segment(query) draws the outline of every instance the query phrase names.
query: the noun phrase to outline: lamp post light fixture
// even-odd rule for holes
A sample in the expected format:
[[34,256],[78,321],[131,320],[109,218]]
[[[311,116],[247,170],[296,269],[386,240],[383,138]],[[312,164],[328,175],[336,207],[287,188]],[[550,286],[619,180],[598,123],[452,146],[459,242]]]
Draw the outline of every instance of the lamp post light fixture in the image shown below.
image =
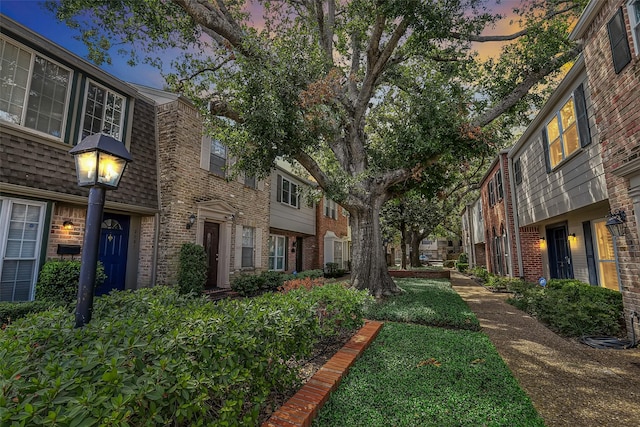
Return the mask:
[[106,189],[117,189],[127,163],[131,161],[131,156],[122,142],[106,134],[94,134],[87,137],[68,152],[75,157],[78,185],[82,187],[90,187],[83,245],[81,259],[81,264],[78,291],[78,300],[76,308],[76,327],[81,327],[87,324],[91,320],[100,234]]
[[191,229],[191,228],[195,222],[196,218],[196,215],[192,213],[189,217],[186,225],[186,229]]
[[613,237],[619,237],[624,235],[624,224],[626,221],[626,214],[624,210],[618,210],[614,212],[611,212],[607,215],[608,219],[605,225]]

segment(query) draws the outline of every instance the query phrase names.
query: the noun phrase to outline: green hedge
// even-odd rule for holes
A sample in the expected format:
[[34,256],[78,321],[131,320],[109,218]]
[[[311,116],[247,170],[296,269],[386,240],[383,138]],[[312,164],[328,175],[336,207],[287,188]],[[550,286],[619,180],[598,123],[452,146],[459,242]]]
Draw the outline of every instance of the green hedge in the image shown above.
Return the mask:
[[49,309],[55,307],[56,303],[49,301],[31,301],[29,302],[0,302],[0,325],[10,324],[27,315],[33,313],[38,313]]
[[47,311],[13,323],[0,334],[0,408],[0,425],[116,425],[120,426],[167,425],[256,425],[259,413],[270,393],[279,393],[299,383],[296,370],[285,362],[308,355],[314,343],[323,336],[334,334],[341,328],[354,328],[362,324],[363,305],[370,299],[365,292],[346,289],[336,284],[308,290],[296,290],[285,294],[273,293],[256,298],[213,302],[181,295],[173,288],[161,287],[114,293],[96,299],[92,322],[80,329],[75,328],[73,315],[60,308]]
[[180,293],[185,294],[193,294],[200,295],[203,291],[205,287],[208,267],[206,259],[206,253],[203,246],[191,243],[186,243],[181,246],[179,257],[178,279],[177,282]]
[[269,292],[273,292],[283,285],[284,281],[290,275],[285,275],[281,273],[273,271],[266,271],[259,274],[242,274],[233,278],[231,281],[231,289],[243,296],[257,296]]
[[[43,266],[40,272],[36,286],[36,300],[41,300],[52,301],[60,303],[70,303],[77,301],[81,262],[78,260],[48,260]],[[106,280],[106,277],[102,263],[98,262],[96,271],[95,290]]]
[[550,280],[545,288],[533,284],[523,285],[509,302],[532,315],[555,331],[566,336],[577,337],[587,335],[597,335],[620,336],[624,329],[623,306],[621,293],[608,289],[590,285],[576,280]]

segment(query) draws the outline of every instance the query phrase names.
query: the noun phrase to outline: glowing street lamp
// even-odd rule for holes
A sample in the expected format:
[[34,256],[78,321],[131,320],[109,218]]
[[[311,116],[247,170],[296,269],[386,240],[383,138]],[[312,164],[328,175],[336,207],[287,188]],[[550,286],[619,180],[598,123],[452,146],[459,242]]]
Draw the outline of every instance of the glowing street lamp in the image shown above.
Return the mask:
[[87,324],[91,320],[100,234],[106,189],[117,189],[127,163],[131,161],[131,157],[123,143],[108,135],[102,134],[94,134],[85,138],[68,153],[75,155],[75,160],[78,183],[80,187],[90,187],[84,239],[81,260],[81,265],[78,292],[78,302],[76,308],[76,327],[81,327]]

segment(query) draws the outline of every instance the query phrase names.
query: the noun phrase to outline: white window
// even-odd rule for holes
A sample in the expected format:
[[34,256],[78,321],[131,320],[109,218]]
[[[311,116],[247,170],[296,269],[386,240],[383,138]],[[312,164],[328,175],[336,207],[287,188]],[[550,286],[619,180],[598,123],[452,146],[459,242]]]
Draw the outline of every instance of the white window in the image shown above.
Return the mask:
[[271,235],[269,238],[269,270],[280,271],[284,271],[285,269],[286,244],[286,240],[284,236]]
[[13,42],[0,38],[0,120],[22,126],[62,140],[64,136],[64,127],[69,99],[71,72],[70,70]]
[[341,241],[334,241],[334,255],[333,262],[337,264],[338,264],[339,268],[342,269],[344,268],[343,261],[343,242]]
[[295,183],[284,177],[280,175],[278,175],[277,201],[289,205],[293,207],[299,208],[299,186]]
[[210,148],[209,171],[219,176],[224,177],[225,175],[225,170],[227,159],[227,147],[218,140],[211,139]]
[[241,267],[246,268],[254,267],[254,241],[255,229],[252,227],[243,227],[242,234],[242,254]]
[[580,144],[573,98],[572,96],[546,125],[549,148],[549,152],[551,164],[551,168],[553,168],[570,155],[580,148]]
[[100,133],[105,133],[120,141],[123,139],[124,111],[126,102],[124,97],[92,82],[88,83],[85,99],[84,112],[81,139],[93,134]]
[[600,286],[617,291],[620,291],[619,286],[617,268],[615,262],[615,257],[612,237],[606,227],[606,220],[594,222],[594,224],[597,246],[597,257],[599,276],[599,280]]
[[631,26],[632,34],[635,46],[635,50],[636,56],[640,55],[640,0],[630,0],[627,5],[630,22]]
[[0,199],[0,251],[0,302],[11,301],[28,301],[34,299],[34,288],[37,277],[38,256],[40,251],[45,204],[41,203],[14,199]]
[[337,219],[337,203],[332,200],[325,197],[324,200],[324,215],[328,217],[333,219]]

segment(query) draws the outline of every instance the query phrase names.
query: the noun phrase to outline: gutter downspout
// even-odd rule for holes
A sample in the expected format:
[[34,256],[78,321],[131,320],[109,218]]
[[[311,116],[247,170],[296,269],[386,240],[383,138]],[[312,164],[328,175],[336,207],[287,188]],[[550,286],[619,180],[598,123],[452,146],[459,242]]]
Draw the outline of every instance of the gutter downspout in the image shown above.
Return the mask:
[[[514,229],[518,266],[519,272],[521,277],[524,277],[523,264],[521,245],[520,235],[519,230],[519,223],[517,209],[517,205],[515,195],[515,180],[510,178],[509,183],[511,204],[512,206]],[[508,159],[508,164],[509,178],[513,177],[513,158],[509,156]]]

